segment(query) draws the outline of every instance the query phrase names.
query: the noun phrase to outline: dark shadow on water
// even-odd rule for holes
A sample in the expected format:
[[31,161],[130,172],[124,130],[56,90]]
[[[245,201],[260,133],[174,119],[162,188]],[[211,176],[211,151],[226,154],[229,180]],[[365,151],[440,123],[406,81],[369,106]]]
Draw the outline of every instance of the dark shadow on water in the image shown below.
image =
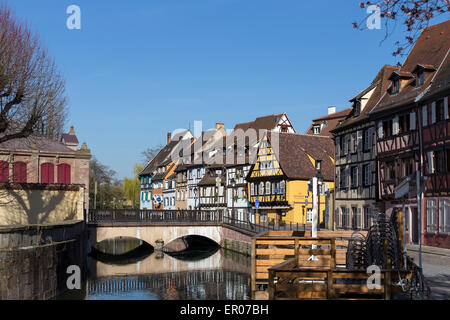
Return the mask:
[[221,247],[215,242],[207,238],[200,236],[186,236],[185,240],[188,246],[187,250],[183,250],[178,252],[166,252],[166,254],[176,259],[183,261],[199,261],[207,258],[211,256],[217,252]]
[[133,250],[123,254],[115,254],[117,255],[112,254],[104,253],[100,251],[93,247],[91,253],[88,255],[97,260],[106,264],[124,265],[136,263],[146,258],[151,255],[154,251],[153,247],[145,242],[141,245]]

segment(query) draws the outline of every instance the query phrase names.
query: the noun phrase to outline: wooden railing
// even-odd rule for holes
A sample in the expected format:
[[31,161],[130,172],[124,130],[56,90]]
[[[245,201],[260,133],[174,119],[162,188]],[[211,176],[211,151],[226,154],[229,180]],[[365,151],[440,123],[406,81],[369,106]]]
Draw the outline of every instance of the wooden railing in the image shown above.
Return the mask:
[[[306,228],[302,229],[300,228],[293,231],[287,231],[271,230],[264,234],[260,234],[252,238],[252,288],[252,296],[255,297],[260,294],[264,295],[269,283],[269,269],[274,266],[296,257],[296,253],[302,255],[307,248],[302,248],[300,252],[298,248],[310,241],[311,231]],[[345,267],[348,242],[353,232],[351,231],[339,231],[319,230],[318,233],[319,238],[333,240],[334,242],[334,250],[335,260],[334,265],[337,267]],[[332,250],[329,244],[328,249]]]

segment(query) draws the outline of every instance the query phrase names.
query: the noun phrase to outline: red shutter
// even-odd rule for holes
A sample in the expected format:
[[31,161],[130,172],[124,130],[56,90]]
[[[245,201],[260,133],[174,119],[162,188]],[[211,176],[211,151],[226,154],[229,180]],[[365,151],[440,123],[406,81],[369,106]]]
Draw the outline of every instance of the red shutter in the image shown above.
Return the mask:
[[71,184],[71,169],[70,165],[65,165],[65,178],[66,184]]
[[26,163],[22,162],[15,162],[13,165],[13,181],[19,183],[26,183],[27,181],[27,167]]
[[0,161],[0,182],[9,182],[9,166],[8,162],[2,161]]
[[70,165],[66,164],[61,164],[59,165],[58,166],[58,183],[61,184],[69,184],[71,183],[70,174]]
[[41,183],[47,184],[51,184],[54,183],[54,165],[50,163],[45,163],[41,165]]

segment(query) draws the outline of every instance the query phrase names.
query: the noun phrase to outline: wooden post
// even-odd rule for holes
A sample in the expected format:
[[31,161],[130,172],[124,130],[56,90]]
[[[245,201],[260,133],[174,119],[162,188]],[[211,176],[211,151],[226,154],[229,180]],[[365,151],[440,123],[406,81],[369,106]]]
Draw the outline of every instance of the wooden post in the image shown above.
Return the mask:
[[334,294],[333,285],[334,280],[333,279],[333,271],[332,269],[327,271],[327,299],[330,300],[331,300],[335,298]]
[[300,251],[299,244],[299,239],[297,238],[295,238],[294,241],[295,259],[296,258],[298,264],[299,254],[299,249]]
[[391,274],[390,270],[386,270],[385,273],[384,282],[385,300],[390,300],[391,298]]
[[332,238],[330,242],[331,242],[331,255],[330,266],[331,270],[335,269],[336,265],[336,239],[334,238]]
[[269,270],[268,288],[269,301],[270,300],[274,300],[275,298],[275,289],[274,276],[274,272],[273,270]]
[[252,238],[251,249],[251,298],[254,299],[255,299],[256,286],[256,239]]

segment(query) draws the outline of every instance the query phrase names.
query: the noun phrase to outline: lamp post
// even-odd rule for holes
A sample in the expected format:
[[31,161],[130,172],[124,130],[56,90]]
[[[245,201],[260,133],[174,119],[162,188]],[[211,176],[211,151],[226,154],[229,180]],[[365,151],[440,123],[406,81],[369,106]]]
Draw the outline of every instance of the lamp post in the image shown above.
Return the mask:
[[[312,235],[311,233],[312,238],[317,238],[317,234],[318,212],[318,199],[320,202],[320,194],[318,198],[318,185],[323,183],[323,177],[320,172],[319,170],[316,175],[312,179],[312,185],[313,197],[312,201],[313,205],[312,220]],[[309,260],[313,260],[315,261],[319,259],[315,256],[313,254],[309,259]],[[312,245],[312,249],[317,249],[316,245]]]
[[194,206],[196,210],[198,210],[197,201],[197,187],[194,187],[193,191],[194,193]]
[[234,202],[235,190],[236,180],[233,178],[231,178],[230,182],[232,189],[232,199],[231,197],[232,203],[232,219],[234,219]]

